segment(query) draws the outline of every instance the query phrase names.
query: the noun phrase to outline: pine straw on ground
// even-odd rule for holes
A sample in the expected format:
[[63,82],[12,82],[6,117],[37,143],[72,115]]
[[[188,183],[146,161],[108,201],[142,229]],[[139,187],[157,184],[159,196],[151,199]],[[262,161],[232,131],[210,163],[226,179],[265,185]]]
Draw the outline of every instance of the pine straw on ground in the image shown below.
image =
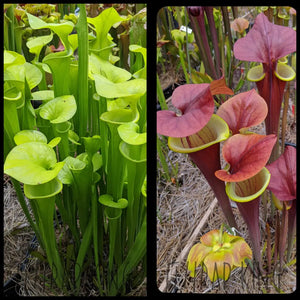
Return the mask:
[[[4,191],[4,213],[3,218],[4,240],[4,283],[10,280],[16,273],[20,274],[19,287],[17,292],[21,296],[66,296],[70,292],[63,293],[53,282],[51,269],[47,263],[34,256],[26,256],[31,242],[34,237],[34,233],[29,225],[21,207],[18,201],[17,196],[8,176],[4,175],[3,181]],[[95,276],[95,268],[89,268],[83,275],[81,281],[81,287],[79,296],[99,296],[99,292],[92,280]],[[137,287],[129,292],[126,296],[146,296],[146,292],[147,278]],[[21,272],[20,268],[26,257],[28,258]],[[38,247],[37,251],[42,253],[42,250]]]
[[[225,218],[218,204],[215,206],[206,223],[199,232],[197,238],[192,241],[190,239],[193,232],[214,200],[214,194],[199,170],[189,159],[187,155],[168,151],[168,160],[179,166],[177,176],[173,182],[166,181],[158,156],[157,185],[157,286],[162,291],[170,293],[226,293],[230,294],[237,293],[277,293],[281,290],[285,293],[293,292],[296,287],[296,268],[295,263],[285,268],[283,272],[273,271],[268,279],[255,278],[250,268],[238,268],[234,270],[227,282],[222,281],[212,284],[199,266],[195,279],[190,277],[186,264],[187,255],[178,262],[178,258],[182,256],[182,251],[187,243],[193,245],[198,242],[200,237],[207,232],[214,229],[219,229],[222,223],[227,223]],[[296,144],[296,127],[295,120],[291,113],[291,108],[289,108],[285,141]],[[233,204],[233,210],[239,230],[238,234],[245,238],[247,242],[251,245],[248,235],[247,228],[238,210]],[[266,240],[265,234],[265,210],[270,213],[270,201],[265,209],[261,203],[260,212],[260,218],[262,241],[264,244]],[[265,134],[264,124],[251,128],[253,132]],[[271,228],[272,244],[274,244],[274,228]],[[296,255],[294,248],[291,259],[295,259]],[[168,105],[172,109],[170,98]],[[220,164],[225,165],[222,159]]]
[[34,237],[34,233],[29,225],[25,215],[18,201],[17,196],[8,176],[4,175],[4,214],[3,218],[4,234],[4,283],[11,279],[17,273],[21,275],[18,293],[23,296],[60,295],[57,293],[49,293],[45,294],[46,286],[46,280],[42,280],[42,277],[46,278],[51,274],[51,270],[44,263],[33,257],[29,257],[29,261],[24,266],[24,270],[20,271],[21,264],[23,263],[26,258],[30,243]]
[[[249,267],[244,269],[239,268],[233,271],[230,279],[226,282],[222,281],[218,284],[212,284],[199,266],[195,279],[189,277],[189,273],[186,266],[186,257],[178,263],[178,258],[186,244],[190,242],[190,238],[195,228],[201,221],[203,216],[210,206],[214,199],[214,195],[204,177],[200,172],[197,167],[193,166],[186,155],[176,153],[172,153],[171,158],[180,161],[180,167],[177,179],[183,184],[179,187],[158,177],[157,204],[157,284],[158,288],[163,287],[163,282],[167,277],[167,286],[164,292],[175,293],[260,293],[264,291],[270,293],[277,292],[275,288],[272,284],[272,278],[275,282],[276,286],[286,293],[292,292],[296,286],[295,265],[287,268],[282,275],[275,273],[268,282],[264,282],[262,278],[258,279],[254,277]],[[193,241],[192,245],[198,242],[200,237],[205,233],[214,229],[219,229],[222,223],[227,223],[222,211],[217,204],[199,233],[197,238]],[[243,236],[249,245],[251,243],[249,239],[246,226],[237,208],[233,207],[233,211],[238,225],[239,231],[238,235]],[[262,238],[265,242],[265,237],[263,234],[265,226],[264,215],[264,209],[261,204],[261,218],[260,218]],[[175,268],[175,272],[170,276],[170,271]],[[296,255],[294,251],[292,259]],[[268,205],[268,212],[270,208]]]
[[23,261],[26,255],[29,243],[33,236],[33,232],[30,227],[18,201],[14,188],[8,180],[8,177],[4,176],[4,190],[3,207],[4,211],[3,222],[4,246],[4,282],[10,279],[15,273],[19,272],[20,265]]

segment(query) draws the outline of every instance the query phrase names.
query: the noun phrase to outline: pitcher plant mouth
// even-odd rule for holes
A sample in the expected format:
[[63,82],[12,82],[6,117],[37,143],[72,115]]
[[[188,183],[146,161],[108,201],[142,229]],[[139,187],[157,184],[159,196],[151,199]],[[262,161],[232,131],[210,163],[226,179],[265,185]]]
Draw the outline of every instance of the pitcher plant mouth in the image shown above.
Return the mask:
[[[283,81],[290,81],[294,80],[296,76],[296,72],[285,62],[281,62],[278,60],[277,64],[276,62],[276,67],[274,71],[275,76],[279,79]],[[266,75],[265,70],[264,72],[263,64],[260,63],[259,65],[253,67],[248,71],[247,75],[247,79],[250,81],[254,82],[258,82],[264,79]]]
[[234,201],[239,202],[248,202],[253,200],[259,197],[266,189],[270,181],[271,175],[267,168],[264,167],[259,173],[252,177],[243,181],[237,182],[226,182],[226,192],[229,198]]
[[219,203],[230,226],[237,227],[228,197],[225,192],[225,184],[213,174],[220,168],[220,142],[225,140],[230,136],[228,124],[218,115],[213,114],[208,123],[198,132],[190,136],[180,138],[168,137],[168,144],[170,149],[176,152],[183,153],[187,153],[192,161],[195,163],[206,179],[213,191]]
[[202,150],[222,141],[227,140],[230,134],[228,125],[222,118],[215,114],[213,114],[208,122],[201,130],[196,133],[189,136],[179,138],[171,137],[168,138],[168,142],[169,148],[175,152],[184,153],[191,153]]
[[57,179],[57,177],[50,181],[43,184],[37,185],[31,185],[25,184],[24,187],[24,192],[27,198],[30,199],[43,199],[47,200],[47,198],[54,196],[59,193],[60,193],[63,187],[61,181]]
[[224,94],[233,95],[233,91],[226,86],[226,82],[224,76],[213,81],[209,84],[201,83],[203,84],[188,84],[182,85],[175,89],[172,95],[172,104],[181,112],[178,116],[174,111],[164,110],[157,112],[157,132],[162,135],[178,138],[195,134],[207,124],[213,114],[214,108],[214,102],[213,95]]
[[260,197],[267,187],[270,181],[271,174],[265,166],[271,154],[274,145],[277,139],[275,135],[263,135],[252,133],[246,134],[235,134],[226,141],[223,147],[222,152],[224,159],[228,163],[225,169],[216,171],[215,176],[227,183],[225,189],[228,197],[237,203],[238,208],[248,228],[249,234],[252,244],[254,257],[258,264],[258,269],[263,275],[262,262],[260,252],[261,247],[260,243],[261,240],[259,222],[259,207]]
[[165,110],[157,112],[157,133],[168,136],[168,147],[175,152],[183,153],[187,153],[191,159],[197,166],[205,177],[214,192],[217,199],[228,221],[231,226],[237,227],[230,204],[229,200],[225,192],[225,187],[224,183],[214,176],[214,172],[220,168],[220,148],[219,143],[227,139],[230,134],[228,125],[222,118],[217,115],[213,114],[214,108],[214,104],[213,95],[220,94],[227,94],[232,95],[233,91],[226,86],[224,75],[217,80],[213,81],[209,84],[188,84],[180,86],[173,92],[172,99],[172,103],[182,114],[178,116],[175,112]]
[[228,182],[239,182],[250,178],[258,173],[266,164],[270,156],[275,143],[277,139],[275,135],[263,135],[253,133],[249,134],[236,134],[226,141],[223,147],[222,152],[224,159],[230,165],[224,170],[219,170],[214,173],[221,180]]
[[[295,79],[296,74],[294,70],[286,64],[286,56],[296,51],[296,31],[291,28],[274,24],[270,22],[264,13],[260,13],[256,18],[253,28],[249,32],[246,36],[238,40],[234,45],[234,54],[237,59],[247,61],[256,62],[260,64],[250,69],[247,75],[247,80],[256,82],[259,93],[264,99],[268,106],[268,114],[265,121],[266,134],[278,134],[281,106],[286,82]],[[277,143],[273,150],[270,159],[272,163],[278,156],[278,150],[279,144]]]
[[25,184],[33,185],[42,184],[48,182],[56,177],[63,166],[65,162],[57,162],[55,152],[52,147],[44,143],[40,142],[27,142],[14,147],[7,156],[5,161],[4,168],[5,173],[13,177],[19,181]]
[[276,68],[274,72],[277,78],[278,78],[283,81],[291,81],[295,79],[296,75],[296,73],[291,66],[290,66],[285,63],[280,62],[278,61]]

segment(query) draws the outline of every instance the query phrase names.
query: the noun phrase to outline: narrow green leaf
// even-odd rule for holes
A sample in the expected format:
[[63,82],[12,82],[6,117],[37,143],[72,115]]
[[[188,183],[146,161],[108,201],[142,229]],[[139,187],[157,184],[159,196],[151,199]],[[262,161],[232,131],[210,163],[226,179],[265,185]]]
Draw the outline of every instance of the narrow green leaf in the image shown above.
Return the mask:
[[119,266],[118,272],[115,278],[116,280],[117,281],[112,281],[113,283],[109,293],[111,295],[116,295],[118,291],[126,281],[127,278],[132,271],[138,264],[144,256],[146,253],[146,232],[147,226],[146,221],[145,219],[140,230],[132,247],[131,247],[127,256],[120,267]]
[[78,291],[80,287],[81,275],[83,267],[84,259],[90,246],[92,235],[92,230],[93,228],[92,223],[92,219],[90,219],[90,220],[83,236],[81,243],[76,261],[75,268],[75,273],[76,287]]

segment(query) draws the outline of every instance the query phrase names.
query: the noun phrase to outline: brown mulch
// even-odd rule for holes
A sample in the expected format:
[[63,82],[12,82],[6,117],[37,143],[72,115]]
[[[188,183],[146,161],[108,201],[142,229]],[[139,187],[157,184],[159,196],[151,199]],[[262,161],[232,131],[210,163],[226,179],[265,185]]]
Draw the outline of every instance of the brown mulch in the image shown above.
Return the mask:
[[34,234],[30,227],[19,203],[14,189],[7,176],[4,176],[3,207],[4,211],[3,222],[4,248],[4,282],[10,279],[14,274],[19,272],[20,265],[25,258],[29,243],[32,239]]

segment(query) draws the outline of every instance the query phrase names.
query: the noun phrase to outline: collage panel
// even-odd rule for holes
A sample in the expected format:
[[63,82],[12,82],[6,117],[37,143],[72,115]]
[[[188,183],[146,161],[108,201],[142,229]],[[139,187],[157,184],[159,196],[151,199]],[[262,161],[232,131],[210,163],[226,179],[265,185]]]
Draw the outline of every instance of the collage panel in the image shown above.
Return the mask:
[[61,3],[55,4],[3,3],[3,273],[3,295],[8,297],[25,296],[127,297],[186,296],[205,294],[288,294],[296,291],[296,89],[296,10],[289,6],[171,6],[146,3]]
[[157,243],[156,264],[157,286],[160,292],[170,295],[174,293],[193,294],[234,294],[291,293],[296,290],[296,75],[296,9],[285,6],[164,6],[159,9],[156,20],[157,32],[157,197],[156,212]]
[[3,160],[4,182],[3,229],[4,235],[3,290],[4,296],[100,296],[147,296],[147,53],[147,3],[92,3],[88,4],[64,3],[54,4],[6,3],[3,10],[4,78],[4,115]]

